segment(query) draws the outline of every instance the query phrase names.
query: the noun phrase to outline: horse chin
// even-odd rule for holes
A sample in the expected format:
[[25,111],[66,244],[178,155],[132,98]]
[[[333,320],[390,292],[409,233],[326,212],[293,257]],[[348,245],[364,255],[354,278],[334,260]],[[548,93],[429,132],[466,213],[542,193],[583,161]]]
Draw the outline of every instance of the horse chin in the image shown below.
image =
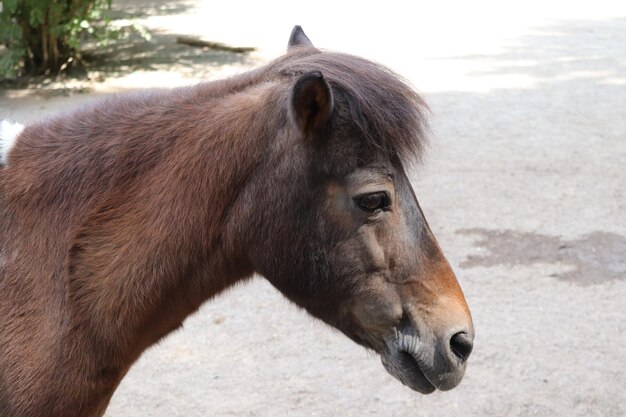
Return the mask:
[[421,369],[419,357],[418,355],[420,343],[419,339],[414,335],[409,335],[396,331],[395,337],[387,342],[387,347],[381,355],[381,361],[387,372],[393,376],[405,385],[414,390],[423,394],[429,394],[435,391],[436,387],[432,384]]

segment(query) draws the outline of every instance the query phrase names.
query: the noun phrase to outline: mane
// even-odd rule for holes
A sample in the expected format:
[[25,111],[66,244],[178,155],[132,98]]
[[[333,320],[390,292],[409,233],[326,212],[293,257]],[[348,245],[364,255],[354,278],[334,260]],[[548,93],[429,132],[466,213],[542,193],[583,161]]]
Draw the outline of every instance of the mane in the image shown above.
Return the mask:
[[295,48],[295,50],[271,63],[268,69],[284,76],[295,77],[310,71],[320,71],[331,87],[335,99],[367,142],[372,146],[380,149],[392,156],[398,156],[404,163],[419,162],[427,144],[427,134],[428,128],[427,117],[429,110],[424,101],[406,80],[380,64],[352,55],[318,50],[313,48]]

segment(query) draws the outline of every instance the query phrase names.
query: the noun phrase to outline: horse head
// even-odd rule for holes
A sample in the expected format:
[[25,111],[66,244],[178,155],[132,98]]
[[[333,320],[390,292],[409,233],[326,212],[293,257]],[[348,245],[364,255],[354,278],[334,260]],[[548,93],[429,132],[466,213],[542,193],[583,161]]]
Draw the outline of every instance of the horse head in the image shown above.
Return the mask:
[[461,382],[474,339],[472,319],[462,291],[425,218],[404,168],[419,157],[425,141],[425,104],[412,88],[389,70],[362,58],[317,50],[299,26],[292,31],[287,55],[273,64],[285,80],[283,107],[286,122],[276,136],[276,143],[268,149],[255,180],[246,189],[239,208],[244,219],[238,232],[246,237],[247,255],[255,269],[291,300],[313,315],[341,331],[357,343],[377,352],[388,372],[409,387],[422,393],[451,389]]

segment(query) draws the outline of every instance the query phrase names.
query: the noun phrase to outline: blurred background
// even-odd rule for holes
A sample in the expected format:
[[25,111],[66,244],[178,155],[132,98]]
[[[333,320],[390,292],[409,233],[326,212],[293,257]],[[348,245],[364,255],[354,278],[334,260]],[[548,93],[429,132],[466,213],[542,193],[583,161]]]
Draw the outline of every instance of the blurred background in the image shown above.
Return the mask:
[[[262,277],[211,300],[177,332],[147,352],[133,368],[114,395],[106,416],[386,416],[625,416],[626,407],[626,3],[622,1],[451,1],[427,2],[373,1],[263,2],[178,0],[73,1],[71,14],[61,1],[3,0],[0,19],[0,118],[28,123],[59,111],[68,111],[102,95],[146,88],[174,87],[219,78],[254,68],[283,53],[293,24],[300,24],[317,47],[356,54],[385,64],[409,80],[431,105],[431,145],[423,164],[410,174],[419,200],[433,230],[457,274],[473,314],[476,331],[475,346],[464,382],[453,391],[423,396],[410,391],[387,374],[376,357],[287,303]],[[189,37],[200,41],[200,46],[190,45]]]

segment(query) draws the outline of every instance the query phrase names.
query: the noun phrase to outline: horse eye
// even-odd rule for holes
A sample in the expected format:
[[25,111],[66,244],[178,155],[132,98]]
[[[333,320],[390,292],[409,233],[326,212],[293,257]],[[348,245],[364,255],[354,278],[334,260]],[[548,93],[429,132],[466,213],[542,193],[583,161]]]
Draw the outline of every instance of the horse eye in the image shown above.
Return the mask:
[[390,199],[386,192],[375,192],[373,193],[367,194],[356,197],[354,200],[357,206],[361,209],[367,212],[375,212],[379,210],[384,210],[390,207]]

